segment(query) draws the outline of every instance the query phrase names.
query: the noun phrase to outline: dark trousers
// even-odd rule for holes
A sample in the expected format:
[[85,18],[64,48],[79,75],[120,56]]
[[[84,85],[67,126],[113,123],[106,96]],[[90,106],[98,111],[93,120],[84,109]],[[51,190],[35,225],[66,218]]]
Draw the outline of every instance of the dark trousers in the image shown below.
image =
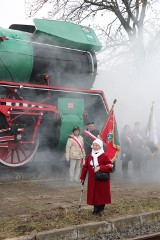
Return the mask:
[[123,178],[128,178],[129,177],[128,172],[128,168],[129,160],[125,158],[125,159],[122,160],[122,168],[123,174]]
[[141,177],[142,175],[142,159],[138,158],[139,159],[135,158],[137,159],[133,159],[133,173],[134,177]]
[[103,212],[105,205],[106,204],[103,204],[99,205],[94,205],[94,213],[96,214],[102,212]]

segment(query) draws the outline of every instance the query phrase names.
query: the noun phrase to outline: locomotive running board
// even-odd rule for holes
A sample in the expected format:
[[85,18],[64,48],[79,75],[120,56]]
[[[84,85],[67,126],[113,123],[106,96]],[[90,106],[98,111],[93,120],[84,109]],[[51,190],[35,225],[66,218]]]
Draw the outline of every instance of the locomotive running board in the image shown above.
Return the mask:
[[48,91],[55,92],[53,91],[68,93],[77,93],[87,95],[85,94],[92,95],[99,95],[101,98],[105,108],[107,114],[108,114],[109,108],[103,91],[101,90],[94,90],[79,88],[68,88],[60,86],[41,85],[37,84],[32,84],[16,82],[12,82],[0,81],[0,87],[12,88],[21,89],[30,89]]

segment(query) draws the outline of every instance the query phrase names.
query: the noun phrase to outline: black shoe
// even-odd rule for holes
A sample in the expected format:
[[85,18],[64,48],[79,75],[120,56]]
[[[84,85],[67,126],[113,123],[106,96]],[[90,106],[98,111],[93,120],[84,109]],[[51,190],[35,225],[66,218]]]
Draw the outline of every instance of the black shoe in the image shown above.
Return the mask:
[[98,215],[101,217],[103,214],[104,216],[104,210],[100,210],[102,211],[99,211]]
[[96,214],[97,216],[102,217],[102,212],[100,212]]
[[92,212],[93,215],[96,215],[97,213],[94,209]]
[[97,211],[93,210],[92,213],[92,215],[100,216],[101,217],[103,213],[101,212],[103,211]]
[[98,206],[98,208],[97,215],[102,216],[104,214],[104,210],[105,204],[102,204]]

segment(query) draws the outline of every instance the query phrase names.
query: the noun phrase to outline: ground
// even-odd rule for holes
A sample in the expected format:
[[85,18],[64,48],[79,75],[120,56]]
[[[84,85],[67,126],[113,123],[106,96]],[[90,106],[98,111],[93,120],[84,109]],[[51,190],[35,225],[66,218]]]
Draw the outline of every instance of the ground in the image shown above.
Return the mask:
[[143,212],[148,212],[154,210],[160,210],[160,189],[158,180],[148,181],[150,180],[124,180],[121,178],[114,178],[114,173],[111,180],[112,204],[106,206],[105,213],[102,217],[94,217],[91,213],[92,207],[86,204],[86,185],[85,185],[82,200],[81,210],[79,214],[78,211],[81,189],[81,183],[72,184],[68,184],[67,181],[61,178],[57,179],[56,178],[40,180],[28,180],[0,181],[0,239],[6,239],[4,238],[24,235],[50,229],[57,228],[94,221],[106,221],[112,218]]

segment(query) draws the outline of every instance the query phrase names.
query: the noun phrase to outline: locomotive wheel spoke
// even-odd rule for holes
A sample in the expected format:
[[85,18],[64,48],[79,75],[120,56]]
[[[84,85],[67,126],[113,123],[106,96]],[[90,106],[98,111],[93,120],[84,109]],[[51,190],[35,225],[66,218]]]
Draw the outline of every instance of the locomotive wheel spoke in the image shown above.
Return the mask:
[[18,150],[22,152],[24,156],[24,157],[28,157],[27,156],[24,150],[20,144],[17,150],[18,152]]
[[2,160],[5,161],[7,160],[7,158],[9,152],[8,148],[1,148],[0,155],[0,159],[4,159]]
[[12,148],[11,153],[11,164],[15,163],[14,162],[14,150]]
[[11,148],[4,147],[0,148],[0,163],[1,163],[7,166],[14,167],[21,166],[25,164],[32,159],[37,151],[38,145],[39,145],[39,141],[38,140],[34,142],[36,143],[25,144],[18,142],[14,144],[11,145]]
[[20,164],[20,157],[19,152],[16,148],[17,159],[18,157],[18,161]]

